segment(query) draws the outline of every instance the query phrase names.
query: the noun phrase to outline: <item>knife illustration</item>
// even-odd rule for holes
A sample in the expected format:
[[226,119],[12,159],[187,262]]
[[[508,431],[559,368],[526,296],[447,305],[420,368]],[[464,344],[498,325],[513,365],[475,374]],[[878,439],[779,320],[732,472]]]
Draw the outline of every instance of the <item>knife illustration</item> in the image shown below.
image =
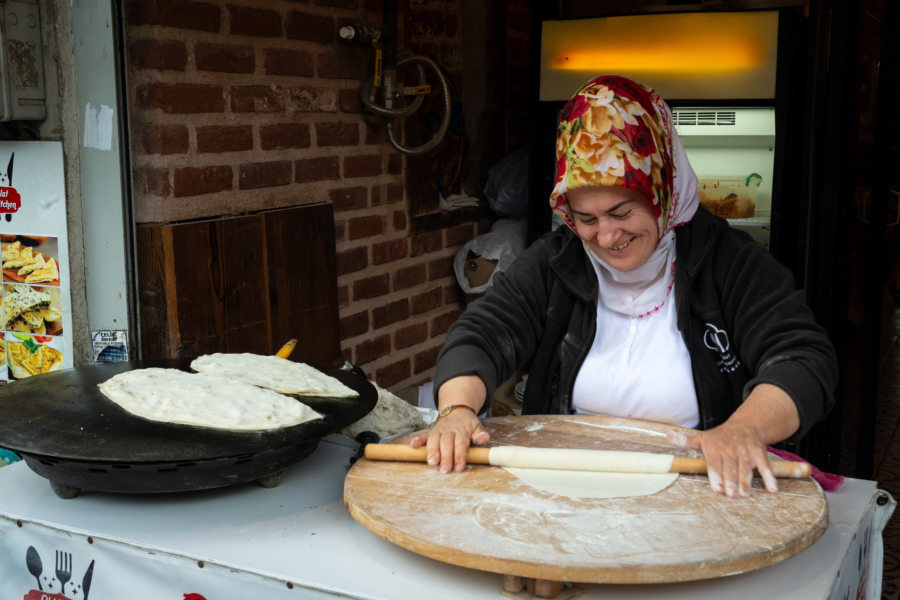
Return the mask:
[[82,582],[83,599],[87,600],[91,584],[93,568],[94,568],[94,560],[92,560],[89,565],[89,566],[84,575]]

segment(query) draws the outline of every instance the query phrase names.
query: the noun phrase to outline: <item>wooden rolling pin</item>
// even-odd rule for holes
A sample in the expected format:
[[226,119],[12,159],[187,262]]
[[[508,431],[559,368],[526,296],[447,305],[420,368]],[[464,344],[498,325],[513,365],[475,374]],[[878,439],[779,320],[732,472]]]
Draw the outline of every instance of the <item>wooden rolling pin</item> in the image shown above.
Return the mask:
[[[617,451],[547,448],[533,448],[517,446],[498,446],[490,448],[470,447],[468,451],[467,463],[484,464],[507,467],[576,470],[637,473],[676,473],[705,474],[707,470],[706,459],[650,453]],[[367,444],[365,448],[365,458],[372,460],[418,462],[426,462],[426,447],[413,448],[403,444]],[[774,475],[780,478],[803,478],[811,476],[811,467],[808,463],[787,461],[770,461],[770,466]]]

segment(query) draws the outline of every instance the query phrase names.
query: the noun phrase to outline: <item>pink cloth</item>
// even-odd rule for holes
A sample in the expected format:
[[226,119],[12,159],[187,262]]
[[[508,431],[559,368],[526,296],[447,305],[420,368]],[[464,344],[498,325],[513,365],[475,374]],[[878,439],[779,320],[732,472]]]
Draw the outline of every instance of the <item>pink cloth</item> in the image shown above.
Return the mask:
[[[816,480],[825,491],[834,491],[840,488],[844,481],[844,477],[839,475],[824,472],[810,464],[811,468],[811,477]],[[797,462],[809,462],[790,452],[769,447],[768,451],[786,460]]]

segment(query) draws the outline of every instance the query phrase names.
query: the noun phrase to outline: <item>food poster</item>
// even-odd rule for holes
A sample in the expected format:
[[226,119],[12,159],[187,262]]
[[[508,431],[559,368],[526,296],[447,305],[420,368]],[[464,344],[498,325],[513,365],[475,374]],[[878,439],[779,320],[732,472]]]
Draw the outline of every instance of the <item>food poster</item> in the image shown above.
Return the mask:
[[57,142],[0,142],[0,257],[2,264],[0,281],[0,384],[70,367],[72,358],[70,287],[65,192],[62,145]]

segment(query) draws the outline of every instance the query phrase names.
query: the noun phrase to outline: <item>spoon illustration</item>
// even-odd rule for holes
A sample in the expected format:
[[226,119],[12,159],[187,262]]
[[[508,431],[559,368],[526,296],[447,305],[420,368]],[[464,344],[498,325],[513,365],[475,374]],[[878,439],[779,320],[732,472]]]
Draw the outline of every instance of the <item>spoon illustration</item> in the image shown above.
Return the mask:
[[42,572],[42,562],[38,553],[33,546],[29,546],[26,553],[26,562],[29,572],[36,578],[39,590],[39,591],[43,591],[40,581],[40,576]]

